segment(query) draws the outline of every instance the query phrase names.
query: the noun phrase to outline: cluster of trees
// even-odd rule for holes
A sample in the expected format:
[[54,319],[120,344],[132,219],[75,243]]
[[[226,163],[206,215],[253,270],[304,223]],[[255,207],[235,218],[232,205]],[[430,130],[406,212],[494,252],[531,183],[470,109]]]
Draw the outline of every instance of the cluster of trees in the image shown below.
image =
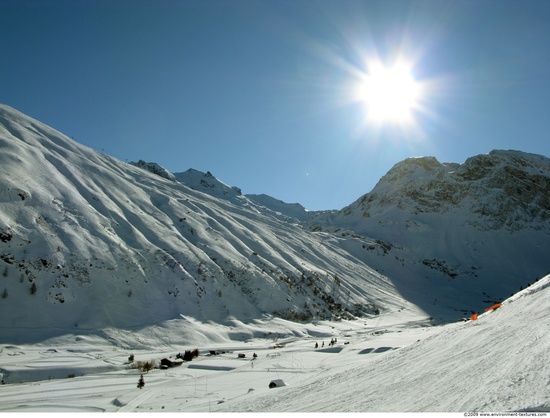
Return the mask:
[[[155,360],[145,361],[147,362],[140,361],[136,361],[133,353],[128,358],[128,362],[130,363],[132,368],[138,369],[143,372],[147,372],[157,367],[157,363]],[[198,348],[193,350],[187,350],[183,353],[178,353],[175,357],[186,361],[190,361],[194,358],[199,356],[199,352]],[[142,389],[145,385],[143,374],[141,374],[137,384],[137,388]]]
[[183,355],[180,353],[177,354],[176,357],[185,361],[190,361],[194,358],[199,356],[199,350],[197,349],[193,349],[195,350],[186,350]]
[[[153,369],[158,367],[158,364],[156,360],[142,361],[135,361],[134,353],[128,357],[128,361],[133,369],[137,369],[143,372],[148,372]],[[183,353],[178,353],[175,357],[184,361],[190,361],[194,358],[199,356],[199,349],[194,349],[192,350],[187,350]]]
[[[37,287],[35,283],[33,282],[31,287],[30,290],[30,294],[32,295],[36,294],[37,290]],[[5,299],[8,297],[8,293],[7,288],[4,288],[4,289],[1,296],[4,300]]]
[[147,373],[151,370],[157,367],[157,363],[155,360],[143,361],[134,361],[134,358],[132,354],[129,358],[133,359],[130,361],[132,369],[137,369],[143,372]]

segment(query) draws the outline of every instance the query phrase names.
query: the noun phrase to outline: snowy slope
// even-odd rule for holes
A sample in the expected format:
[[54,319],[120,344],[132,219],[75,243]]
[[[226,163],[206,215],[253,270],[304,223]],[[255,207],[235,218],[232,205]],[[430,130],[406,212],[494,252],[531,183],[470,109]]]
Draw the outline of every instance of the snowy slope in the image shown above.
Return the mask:
[[156,163],[152,162],[146,162],[142,160],[137,161],[139,162],[130,162],[129,164],[139,167],[152,173],[160,176],[169,180],[176,180],[175,175],[171,173],[171,172],[160,165]]
[[264,207],[280,213],[285,215],[292,219],[296,219],[300,221],[305,221],[309,218],[310,214],[301,204],[297,203],[287,203],[275,198],[265,194],[247,194],[246,197],[250,200]]
[[325,234],[314,234],[293,223],[285,222],[265,211],[197,190],[81,146],[53,129],[6,106],[0,106],[0,270],[0,291],[1,341],[20,341],[39,340],[55,333],[92,331],[108,326],[123,328],[144,326],[188,315],[204,320],[223,321],[231,317],[247,319],[273,314],[293,319],[332,318],[371,315],[404,303],[388,278],[356,259]]
[[370,362],[361,360],[361,351],[356,352],[355,361],[326,369],[313,380],[295,387],[279,389],[277,394],[250,395],[221,407],[225,411],[275,411],[401,412],[550,411],[550,380],[550,335],[548,331],[550,312],[550,276],[546,276],[526,291],[507,299],[499,309],[482,314],[477,321],[443,326],[434,334],[397,350],[393,350],[382,359]]
[[235,187],[231,187],[217,179],[210,172],[204,173],[194,169],[190,169],[185,172],[174,174],[175,179],[195,190],[201,191],[216,197],[236,201],[243,200],[241,190]]
[[[194,169],[190,169],[182,173],[176,173],[172,175],[176,180],[193,189],[198,190],[221,199],[225,199],[254,211],[270,215],[286,222],[294,223],[307,220],[310,215],[303,206],[297,203],[293,204],[287,203],[264,194],[259,195],[253,194],[243,195],[241,189],[235,186],[230,186],[222,182],[209,172],[205,173]],[[150,171],[157,173],[160,170],[146,168]]]
[[155,163],[127,164],[83,146],[47,126],[7,106],[0,106],[0,295],[0,315],[5,319],[0,326],[0,341],[26,342],[72,332],[95,332],[106,327],[134,329],[186,316],[220,322],[233,318],[248,321],[272,315],[294,320],[333,319],[370,316],[399,309],[411,301],[437,323],[456,320],[489,303],[499,301],[548,273],[547,250],[550,246],[548,158],[521,153],[499,151],[470,159],[464,164],[440,164],[433,158],[410,159],[396,165],[371,192],[341,211],[308,214],[308,227],[289,211],[290,206],[301,213],[301,207],[278,203],[273,199],[244,197],[239,190],[195,169],[173,175]]
[[[440,163],[433,157],[411,158],[396,164],[379,182],[372,191],[340,211],[315,214],[309,221],[310,229],[334,232],[348,239],[346,248],[357,257],[389,277],[403,295],[440,320],[451,319],[441,309],[467,315],[487,303],[500,301],[550,272],[549,256],[550,242],[550,158],[516,151],[493,151],[489,154],[472,157],[462,164]],[[385,260],[373,254],[376,243],[383,244],[386,254]]]
[[[549,391],[550,338],[548,332],[550,313],[550,275],[505,301],[498,310],[482,314],[477,321],[433,327],[418,311],[408,308],[365,320],[331,322],[325,321],[298,324],[278,319],[262,320],[245,323],[235,320],[225,325],[185,318],[190,327],[183,329],[177,320],[166,326],[151,326],[135,332],[124,332],[124,344],[110,345],[116,329],[103,337],[75,334],[51,339],[35,345],[0,345],[0,374],[5,384],[0,386],[0,411],[35,412],[85,411],[92,412],[390,412],[502,412],[529,411],[550,412]],[[197,346],[200,356],[178,367],[144,373],[132,367],[127,358],[133,354],[136,361],[156,361]],[[269,382],[283,381],[285,386],[269,389]],[[141,373],[146,384],[142,390],[136,387]]]
[[[529,286],[548,272],[550,167],[547,158],[514,151],[496,151],[469,159],[465,164],[441,164],[433,158],[408,159],[396,165],[371,192],[339,212],[310,213],[301,219],[301,208],[264,197],[248,197],[210,175],[193,170],[173,175],[155,163],[126,164],[80,145],[55,130],[7,106],[0,106],[0,379],[0,411],[120,411],[191,412],[266,411],[385,411],[548,411],[550,340],[548,334],[550,275]],[[198,347],[201,356],[178,367],[145,373],[145,388],[135,387],[142,371],[127,359],[133,354],[140,361],[156,361]],[[498,310],[481,314],[478,320],[433,326],[439,322],[455,320],[509,297]],[[272,380],[282,380],[285,386],[269,389]]]

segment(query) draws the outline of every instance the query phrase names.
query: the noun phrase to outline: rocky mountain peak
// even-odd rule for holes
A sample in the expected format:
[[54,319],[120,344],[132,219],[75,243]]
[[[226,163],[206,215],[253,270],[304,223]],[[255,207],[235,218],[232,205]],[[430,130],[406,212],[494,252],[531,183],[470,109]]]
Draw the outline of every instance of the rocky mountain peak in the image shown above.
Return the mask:
[[463,164],[441,163],[433,157],[409,158],[395,165],[379,182],[373,190],[345,209],[343,213],[349,215],[358,209],[364,218],[385,214],[394,209],[416,213],[446,213],[459,211],[477,214],[480,218],[471,218],[471,223],[483,228],[505,228],[517,230],[527,226],[540,227],[540,222],[547,222],[550,218],[550,159],[542,156],[515,151],[505,151],[495,150],[490,153],[469,158]]
[[160,165],[154,162],[145,162],[144,160],[140,160],[137,162],[130,162],[130,164],[143,169],[164,178],[171,180],[176,180],[175,176],[169,171]]

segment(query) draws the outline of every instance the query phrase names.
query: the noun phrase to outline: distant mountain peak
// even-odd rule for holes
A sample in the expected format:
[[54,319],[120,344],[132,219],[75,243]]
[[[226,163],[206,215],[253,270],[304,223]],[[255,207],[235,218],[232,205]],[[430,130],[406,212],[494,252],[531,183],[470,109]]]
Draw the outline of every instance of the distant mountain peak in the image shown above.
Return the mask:
[[242,195],[241,188],[229,186],[218,179],[209,171],[205,173],[195,169],[191,168],[184,172],[174,174],[176,180],[195,190],[201,191],[214,196],[227,199],[228,198],[235,198]]
[[171,180],[175,180],[177,178],[172,173],[160,165],[154,162],[145,162],[144,160],[140,160],[137,162],[128,162],[130,164],[148,171],[161,177]]

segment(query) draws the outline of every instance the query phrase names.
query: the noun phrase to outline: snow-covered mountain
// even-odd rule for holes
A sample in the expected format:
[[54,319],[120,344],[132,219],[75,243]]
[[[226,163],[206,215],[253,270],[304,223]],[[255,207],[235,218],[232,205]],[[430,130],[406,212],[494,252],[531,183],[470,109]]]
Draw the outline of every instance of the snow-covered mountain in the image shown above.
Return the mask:
[[32,341],[52,335],[107,327],[137,328],[185,316],[221,323],[229,318],[248,320],[269,315],[298,320],[368,317],[414,304],[437,322],[452,321],[506,297],[549,272],[547,252],[550,247],[549,206],[549,159],[519,152],[499,151],[472,158],[463,164],[440,164],[433,158],[409,159],[397,164],[372,191],[341,211],[307,212],[300,204],[287,204],[265,195],[243,195],[240,189],[226,185],[211,174],[191,169],[183,173],[172,173],[155,163],[125,163],[85,147],[47,126],[7,106],[0,106],[0,290],[1,340]]
[[[496,151],[468,159],[464,164],[442,164],[432,157],[408,159],[395,165],[370,192],[340,211],[308,212],[299,204],[288,204],[264,195],[245,195],[205,172],[171,173],[157,163],[125,163],[82,146],[53,129],[9,107],[0,105],[0,374],[0,411],[241,411],[377,411],[548,411],[548,297],[550,282],[548,255],[550,244],[550,159],[516,151]],[[200,357],[180,367],[146,373],[144,390],[135,387],[141,372],[135,364],[181,353],[182,348],[200,348]],[[475,321],[434,324],[458,319],[475,311],[482,313]],[[504,300],[497,310],[482,310]],[[274,379],[285,386],[269,389]]]
[[236,201],[242,198],[242,191],[238,188],[229,186],[216,178],[210,172],[204,173],[194,169],[190,169],[182,173],[175,173],[174,177],[180,182],[195,190],[201,191],[215,197]]
[[285,215],[290,219],[288,220],[296,219],[300,221],[307,221],[312,213],[307,211],[305,207],[298,203],[287,203],[265,194],[247,194],[246,197],[255,203],[271,210],[277,213]]
[[[269,314],[296,319],[351,317],[355,315],[371,315],[404,303],[389,279],[343,250],[330,235],[311,232],[294,223],[286,222],[266,211],[228,199],[223,190],[220,197],[149,172],[151,165],[140,168],[94,151],[77,143],[49,127],[5,105],[0,110],[0,257],[1,261],[0,340],[39,339],[55,330],[60,333],[105,327],[138,327],[188,315],[205,320],[222,321],[229,317],[256,318]],[[214,187],[207,186],[199,178],[198,182],[211,192]],[[192,170],[186,176],[200,178]]]
[[[190,169],[185,172],[172,174],[175,179],[193,189],[201,191],[215,197],[226,199],[255,211],[265,213],[269,213],[275,217],[289,222],[304,221],[309,218],[309,213],[303,206],[298,203],[290,204],[274,198],[265,194],[249,194],[243,195],[241,189],[235,186],[229,186],[218,179],[209,171],[205,173],[194,169]],[[143,167],[158,174],[159,170],[152,170],[148,167]]]
[[[316,213],[307,221],[312,230],[330,232],[349,237],[346,248],[360,259],[392,279],[402,295],[438,317],[438,304],[467,314],[481,304],[500,301],[550,272],[550,159],[543,156],[514,151],[497,151],[469,158],[464,164],[440,163],[433,157],[410,158],[396,164],[378,183],[373,190],[340,211]],[[370,256],[374,247],[367,243],[369,239],[382,243],[387,255],[386,259]]]

